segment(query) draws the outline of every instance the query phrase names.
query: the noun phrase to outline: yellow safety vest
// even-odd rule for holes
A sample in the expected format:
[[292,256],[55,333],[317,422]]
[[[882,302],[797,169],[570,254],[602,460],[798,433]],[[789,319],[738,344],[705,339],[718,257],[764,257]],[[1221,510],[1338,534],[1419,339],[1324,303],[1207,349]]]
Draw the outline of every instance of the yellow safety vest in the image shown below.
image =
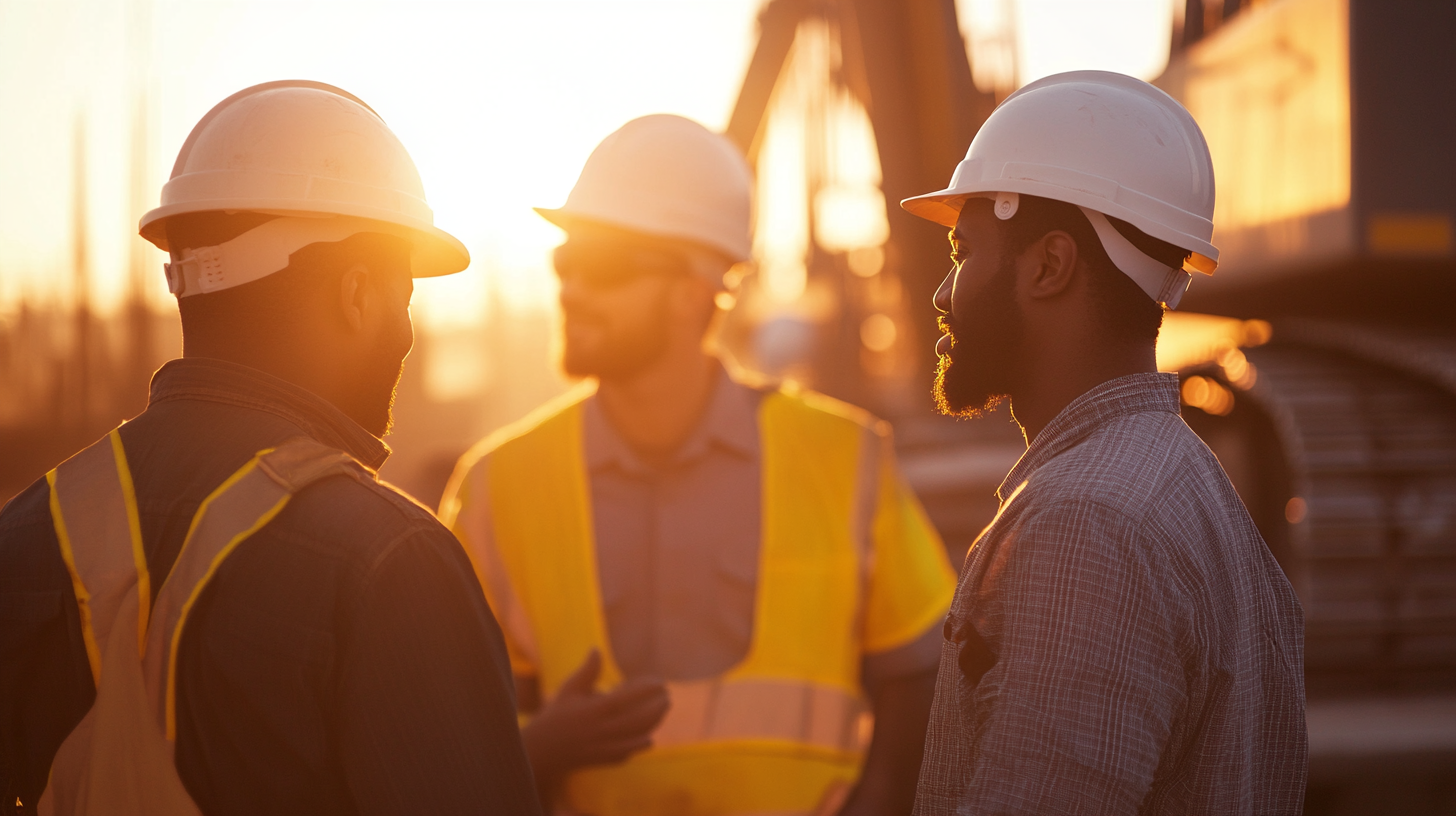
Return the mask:
[[[868,416],[824,396],[778,392],[764,396],[759,413],[762,460],[762,535],[753,637],[745,660],[721,676],[707,681],[667,684],[672,707],[653,737],[653,747],[622,764],[582,769],[568,777],[564,794],[567,808],[594,816],[687,816],[812,813],[856,780],[862,762],[860,668],[863,558],[852,534],[857,473]],[[525,609],[540,651],[540,684],[548,698],[594,648],[603,654],[602,687],[620,683],[602,613],[582,438],[582,403],[577,401],[492,450],[488,460],[490,501],[496,545],[504,568]]]
[[194,816],[200,812],[182,784],[174,765],[176,653],[188,612],[224,559],[241,543],[279,513],[294,493],[320,478],[339,473],[369,473],[345,453],[300,436],[260,452],[210,494],[199,506],[175,563],[152,604],[150,582],[131,477],[119,432],[114,431],[47,474],[53,523],[78,604],[84,644],[97,694],[91,708],[58,749],[38,810],[42,814],[130,816]]

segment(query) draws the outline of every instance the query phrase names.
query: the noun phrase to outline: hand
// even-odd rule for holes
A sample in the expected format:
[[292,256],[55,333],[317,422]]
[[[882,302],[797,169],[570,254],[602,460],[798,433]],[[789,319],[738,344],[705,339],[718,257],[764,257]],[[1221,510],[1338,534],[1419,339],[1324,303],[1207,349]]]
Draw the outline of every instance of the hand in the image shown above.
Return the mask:
[[665,686],[660,682],[643,679],[628,680],[609,692],[599,693],[593,689],[601,668],[601,655],[594,649],[574,673],[564,682],[557,692],[522,730],[523,743],[540,787],[546,792],[567,773],[579,767],[617,763],[651,746],[651,734],[668,710],[669,702]]

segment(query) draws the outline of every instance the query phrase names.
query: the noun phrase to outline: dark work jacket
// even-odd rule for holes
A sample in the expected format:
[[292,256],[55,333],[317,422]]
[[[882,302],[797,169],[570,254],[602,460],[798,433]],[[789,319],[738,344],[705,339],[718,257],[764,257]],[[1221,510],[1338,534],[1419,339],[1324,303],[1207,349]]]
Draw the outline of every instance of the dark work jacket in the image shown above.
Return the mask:
[[[303,489],[278,516],[227,557],[189,616],[178,653],[176,762],[182,781],[205,814],[537,814],[540,810],[516,723],[512,680],[501,634],[461,545],[427,510],[385,485],[332,476]],[[167,363],[153,378],[149,408],[120,429],[135,486],[154,597],[170,569],[200,502],[257,451],[304,434],[377,468],[389,454],[385,445],[319,396],[251,368],[214,360],[190,358]],[[43,478],[0,510],[0,813],[9,812],[19,798],[28,813],[40,796],[53,755],[95,698],[74,593],[56,541]]]

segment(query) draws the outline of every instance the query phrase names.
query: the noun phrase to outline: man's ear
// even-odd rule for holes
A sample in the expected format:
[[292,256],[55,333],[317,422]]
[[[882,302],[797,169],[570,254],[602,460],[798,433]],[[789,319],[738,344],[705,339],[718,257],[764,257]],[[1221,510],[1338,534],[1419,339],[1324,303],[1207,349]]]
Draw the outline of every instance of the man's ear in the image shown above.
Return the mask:
[[1056,230],[1048,233],[1029,247],[1022,257],[1023,276],[1026,281],[1026,292],[1029,297],[1037,299],[1055,297],[1068,290],[1075,278],[1079,259],[1077,243],[1068,232]]
[[355,332],[362,330],[372,295],[372,284],[368,267],[361,263],[355,263],[340,277],[339,306],[346,325]]

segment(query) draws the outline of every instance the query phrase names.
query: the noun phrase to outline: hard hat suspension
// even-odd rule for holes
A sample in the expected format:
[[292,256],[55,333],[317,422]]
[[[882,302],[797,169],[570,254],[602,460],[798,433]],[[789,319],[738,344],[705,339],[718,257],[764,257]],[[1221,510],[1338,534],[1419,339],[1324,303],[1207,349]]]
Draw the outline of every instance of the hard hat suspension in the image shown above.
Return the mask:
[[164,265],[170,292],[181,298],[236,287],[262,278],[287,268],[292,254],[306,246],[317,243],[334,243],[365,232],[392,235],[411,242],[412,230],[391,224],[353,217],[280,217],[264,223],[226,242],[213,246],[184,249],[180,260]]
[[1084,207],[1079,207],[1093,227],[1108,257],[1116,268],[1136,283],[1140,289],[1156,302],[1169,309],[1175,309],[1192,280],[1192,275],[1181,268],[1170,267],[1146,255],[1116,229],[1104,214]]
[[994,199],[993,211],[999,220],[1008,220],[1014,216],[1019,208],[1019,194],[1012,192],[996,192]]
[[[1169,309],[1174,309],[1191,283],[1192,277],[1186,270],[1169,266],[1145,254],[1115,228],[1104,214],[1079,205],[1079,209],[1085,215],[1095,231],[1104,250],[1116,268],[1136,283],[1140,289],[1156,302]],[[993,201],[993,212],[999,220],[1010,220],[1020,209],[1020,194],[1013,192],[970,193],[966,198],[985,198]]]

